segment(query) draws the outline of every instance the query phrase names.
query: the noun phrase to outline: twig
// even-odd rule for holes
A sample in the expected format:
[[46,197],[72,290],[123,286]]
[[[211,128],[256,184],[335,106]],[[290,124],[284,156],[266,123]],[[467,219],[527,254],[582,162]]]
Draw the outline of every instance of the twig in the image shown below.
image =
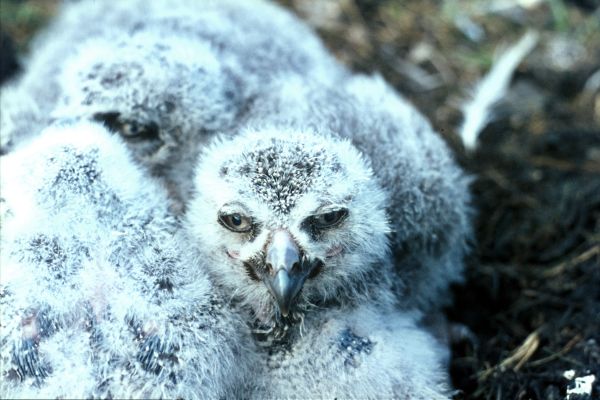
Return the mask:
[[521,345],[508,357],[502,361],[496,366],[487,369],[479,374],[479,380],[482,381],[488,378],[491,373],[496,370],[504,371],[509,368],[513,368],[513,371],[518,371],[533,355],[539,346],[540,340],[538,330],[530,333]]
[[555,266],[543,272],[544,277],[548,278],[558,276],[566,270],[582,263],[590,259],[595,256],[600,254],[600,245],[595,245],[574,258],[558,264]]
[[533,367],[542,365],[553,360],[561,357],[568,353],[579,341],[581,341],[582,338],[579,334],[574,337],[558,352],[546,357],[536,360],[529,362],[529,366]]

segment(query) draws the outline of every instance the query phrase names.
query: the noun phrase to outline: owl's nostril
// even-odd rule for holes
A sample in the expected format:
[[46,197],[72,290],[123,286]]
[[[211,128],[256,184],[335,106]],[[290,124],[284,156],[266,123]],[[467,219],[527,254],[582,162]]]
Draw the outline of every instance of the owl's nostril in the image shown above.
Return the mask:
[[295,262],[292,266],[291,270],[291,274],[297,274],[301,272],[301,267],[299,262]]
[[267,262],[265,265],[265,267],[268,273],[272,273],[273,271],[273,265],[271,263]]

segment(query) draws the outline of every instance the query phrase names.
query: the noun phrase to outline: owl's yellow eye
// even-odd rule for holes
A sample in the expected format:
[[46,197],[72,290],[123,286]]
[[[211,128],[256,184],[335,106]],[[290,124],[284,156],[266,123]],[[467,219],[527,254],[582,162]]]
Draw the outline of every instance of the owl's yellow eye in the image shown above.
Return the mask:
[[226,228],[234,232],[249,232],[252,228],[252,222],[251,218],[242,215],[238,213],[233,213],[229,214],[219,214],[218,219],[221,224]]

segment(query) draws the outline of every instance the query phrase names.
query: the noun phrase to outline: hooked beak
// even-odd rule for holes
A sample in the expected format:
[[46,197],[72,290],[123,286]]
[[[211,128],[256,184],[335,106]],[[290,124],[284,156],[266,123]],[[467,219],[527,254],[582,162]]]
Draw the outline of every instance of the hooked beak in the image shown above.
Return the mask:
[[289,233],[284,230],[279,230],[274,232],[271,241],[267,247],[266,264],[270,273],[265,277],[265,283],[271,293],[277,302],[281,314],[285,317],[289,314],[292,304],[299,293],[310,271],[303,271],[302,267],[300,251],[297,245]]

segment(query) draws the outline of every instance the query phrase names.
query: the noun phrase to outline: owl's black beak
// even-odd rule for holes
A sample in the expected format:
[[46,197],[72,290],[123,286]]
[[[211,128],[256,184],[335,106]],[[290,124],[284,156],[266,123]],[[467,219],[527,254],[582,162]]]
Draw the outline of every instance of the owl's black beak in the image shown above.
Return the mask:
[[294,240],[288,232],[284,230],[279,230],[274,232],[270,242],[267,247],[266,256],[266,265],[269,273],[265,278],[265,282],[269,290],[275,299],[282,315],[286,317],[289,313],[294,301],[299,293],[310,271],[303,271],[301,260],[300,250]]

